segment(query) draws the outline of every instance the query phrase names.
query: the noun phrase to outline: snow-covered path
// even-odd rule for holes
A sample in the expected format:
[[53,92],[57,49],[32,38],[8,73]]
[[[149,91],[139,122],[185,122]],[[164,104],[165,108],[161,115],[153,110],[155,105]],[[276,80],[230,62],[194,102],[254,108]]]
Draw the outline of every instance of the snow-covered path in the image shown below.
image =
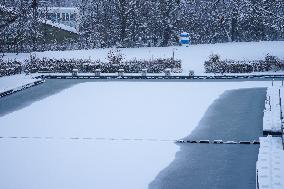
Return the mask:
[[76,85],[57,94],[48,97],[40,101],[35,102],[29,106],[0,118],[0,132],[2,136],[11,137],[55,137],[55,139],[26,139],[22,138],[0,139],[0,148],[1,152],[0,161],[2,165],[0,172],[2,186],[6,189],[21,188],[37,189],[62,188],[92,188],[109,189],[126,188],[145,189],[161,170],[165,168],[174,158],[175,154],[180,148],[172,142],[132,141],[69,140],[63,139],[70,137],[87,137],[161,139],[178,139],[188,135],[196,126],[210,104],[226,90],[242,88],[263,87],[269,86],[272,82],[232,82],[224,83],[220,82],[184,83],[175,82],[147,83],[108,82],[104,83],[89,82]]

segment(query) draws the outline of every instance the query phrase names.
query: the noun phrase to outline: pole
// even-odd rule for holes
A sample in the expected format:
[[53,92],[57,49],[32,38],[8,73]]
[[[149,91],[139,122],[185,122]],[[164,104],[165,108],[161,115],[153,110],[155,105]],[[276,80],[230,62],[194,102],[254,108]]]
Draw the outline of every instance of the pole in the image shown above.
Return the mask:
[[281,121],[281,133],[282,145],[284,151],[284,145],[283,132],[283,123]]

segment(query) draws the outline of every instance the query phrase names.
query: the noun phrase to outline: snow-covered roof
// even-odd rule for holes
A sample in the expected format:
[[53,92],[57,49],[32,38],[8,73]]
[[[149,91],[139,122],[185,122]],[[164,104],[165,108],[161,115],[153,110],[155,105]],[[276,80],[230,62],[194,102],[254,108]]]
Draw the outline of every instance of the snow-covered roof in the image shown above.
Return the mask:
[[38,9],[43,10],[47,10],[53,12],[74,12],[78,13],[79,11],[80,10],[76,7],[41,7]]
[[78,34],[78,30],[77,32],[76,28],[70,26],[64,25],[66,24],[62,24],[55,22],[54,22],[50,20],[45,20],[44,19],[40,20],[41,22],[49,25],[53,27],[56,27],[63,30],[74,33]]
[[261,137],[260,140],[260,146],[257,164],[259,189],[283,189],[284,187],[284,152],[282,144],[282,139],[279,137],[273,137],[269,136],[267,137]]
[[[54,9],[59,10],[57,9],[66,10],[79,10],[78,7],[47,7],[49,9]],[[42,9],[46,9],[46,7],[41,7],[39,8]]]

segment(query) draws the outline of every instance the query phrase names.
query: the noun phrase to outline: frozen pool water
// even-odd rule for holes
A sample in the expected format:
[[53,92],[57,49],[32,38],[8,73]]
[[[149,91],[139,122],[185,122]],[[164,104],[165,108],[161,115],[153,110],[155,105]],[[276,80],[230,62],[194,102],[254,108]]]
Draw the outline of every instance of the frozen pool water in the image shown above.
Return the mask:
[[[166,167],[174,160],[175,153],[181,148],[172,142],[138,141],[131,141],[65,140],[70,137],[91,138],[138,139],[179,139],[185,137],[193,131],[209,106],[216,99],[226,90],[268,86],[271,82],[234,82],[228,83],[212,82],[192,83],[164,82],[160,83],[142,82],[137,83],[125,82],[105,82],[63,83],[59,84],[49,80],[44,84],[0,100],[0,111],[4,112],[0,118],[0,132],[3,137],[39,137],[43,139],[33,138],[1,139],[0,144],[2,167],[0,173],[3,181],[1,185],[5,188],[76,188],[80,187],[87,188],[147,188],[149,183]],[[48,140],[44,137],[53,137]]]

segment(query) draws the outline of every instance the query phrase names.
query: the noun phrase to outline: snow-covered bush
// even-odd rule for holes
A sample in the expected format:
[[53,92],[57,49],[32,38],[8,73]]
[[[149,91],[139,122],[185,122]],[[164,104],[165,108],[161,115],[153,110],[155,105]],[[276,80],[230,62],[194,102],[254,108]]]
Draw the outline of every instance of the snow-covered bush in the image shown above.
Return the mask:
[[25,66],[28,71],[32,73],[39,72],[71,73],[73,69],[77,69],[81,72],[86,73],[94,73],[96,69],[100,69],[102,73],[116,73],[119,69],[123,69],[127,73],[138,73],[142,71],[142,69],[147,69],[147,73],[162,73],[166,68],[170,68],[174,72],[182,72],[181,64],[181,60],[175,60],[171,58],[165,59],[138,60],[135,59],[126,61],[122,61],[116,58],[111,61],[107,63],[102,62],[98,60],[95,61],[79,59],[50,59],[44,58],[42,59],[33,59],[27,60]]
[[123,59],[123,55],[119,49],[111,49],[108,53],[107,58],[110,64],[121,64],[124,58]]
[[12,60],[4,61],[2,57],[0,57],[0,77],[4,76],[13,75],[21,73],[22,69],[22,64],[19,62],[15,60]]
[[273,71],[277,71],[284,70],[284,60],[280,60],[280,59],[274,56],[267,54],[264,60],[243,61],[229,60],[221,60],[220,56],[218,55],[210,55],[209,60],[204,63],[205,72],[208,73],[243,73],[260,72]]
[[204,63],[206,73],[223,73],[227,70],[225,70],[225,65],[223,61],[221,61],[220,56],[221,55],[215,54],[211,54],[208,61],[205,61],[205,65]]
[[281,65],[281,61],[275,56],[273,56],[269,54],[267,54],[265,58],[265,64],[267,64],[267,66],[268,66],[270,70],[274,71],[278,71],[281,70],[282,66],[283,68],[283,62]]

